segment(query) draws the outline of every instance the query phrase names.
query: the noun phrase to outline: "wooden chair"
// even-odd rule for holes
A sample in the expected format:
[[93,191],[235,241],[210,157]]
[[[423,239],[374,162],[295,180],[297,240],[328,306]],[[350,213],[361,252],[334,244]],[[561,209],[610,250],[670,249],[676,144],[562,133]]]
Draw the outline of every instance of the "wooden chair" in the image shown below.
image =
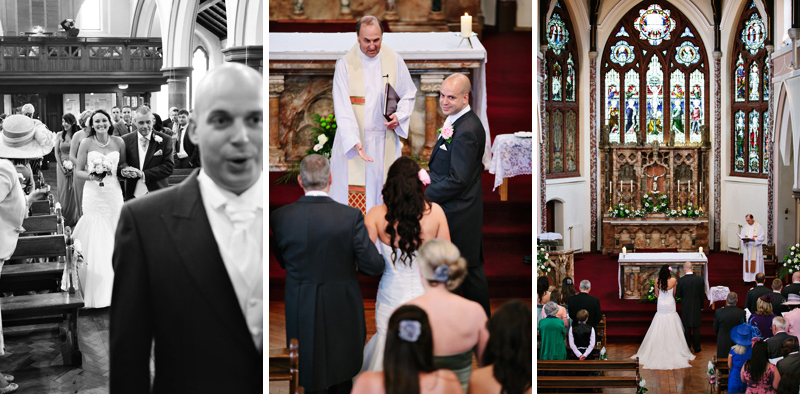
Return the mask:
[[714,365],[714,369],[716,377],[716,383],[713,385],[711,385],[711,390],[712,394],[716,394],[727,393],[727,389],[728,381],[730,370],[728,366],[728,358],[718,359],[715,355],[712,359],[712,364]]
[[273,348],[269,349],[269,381],[289,381],[289,393],[302,393],[304,389],[298,388],[299,376],[299,346],[297,338],[291,338],[289,348]]
[[775,254],[775,245],[762,245],[765,275],[765,286],[770,287],[771,285],[771,281],[776,278],[777,266],[778,266]]

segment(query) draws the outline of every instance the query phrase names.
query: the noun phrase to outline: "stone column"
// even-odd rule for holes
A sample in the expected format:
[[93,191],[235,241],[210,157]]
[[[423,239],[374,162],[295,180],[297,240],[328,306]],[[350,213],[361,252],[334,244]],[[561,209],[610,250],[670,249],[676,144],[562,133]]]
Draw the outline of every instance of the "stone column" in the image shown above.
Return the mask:
[[774,91],[773,86],[774,64],[772,56],[774,49],[774,45],[766,45],[766,49],[768,54],[769,70],[769,78],[770,83],[769,90],[769,124],[765,125],[764,148],[763,146],[764,153],[769,155],[767,164],[768,168],[768,218],[767,245],[773,245],[773,237],[775,216],[774,201],[774,172],[773,168],[774,158],[773,153],[774,119],[775,113],[773,108],[774,102]]
[[174,68],[170,68],[162,69],[163,75],[167,77],[168,89],[168,103],[169,107],[185,108],[189,108],[189,88],[188,79],[191,75],[193,68],[191,67],[176,67]]
[[546,193],[546,173],[547,163],[545,161],[545,150],[549,148],[546,145],[547,137],[544,132],[545,128],[545,110],[546,86],[543,82],[547,71],[544,65],[544,56],[548,48],[547,45],[540,45],[540,56],[536,56],[539,63],[539,69],[538,82],[540,86],[540,107],[541,129],[539,153],[540,179],[540,218],[541,226],[540,231],[545,232],[547,227],[546,202],[547,202]]
[[713,51],[714,65],[714,141],[713,143],[714,149],[714,220],[713,225],[714,239],[713,245],[715,250],[719,251],[721,246],[720,240],[721,226],[720,222],[721,218],[721,120],[721,65],[722,51]]
[[430,157],[434,146],[438,136],[436,132],[438,125],[438,97],[445,75],[443,74],[422,74],[420,84],[421,89],[425,94],[426,111],[425,116],[425,141],[420,154],[423,159],[427,161]]
[[280,95],[284,89],[284,75],[269,75],[269,161],[270,167],[284,163],[284,153],[279,146],[280,142],[279,133],[280,135],[279,124],[280,105],[279,101]]

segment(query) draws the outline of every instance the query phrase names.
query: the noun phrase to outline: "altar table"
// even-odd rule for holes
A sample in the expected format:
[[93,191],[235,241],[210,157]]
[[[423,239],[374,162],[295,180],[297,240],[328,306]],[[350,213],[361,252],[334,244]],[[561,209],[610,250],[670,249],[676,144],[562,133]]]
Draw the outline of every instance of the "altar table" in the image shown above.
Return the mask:
[[518,137],[512,134],[502,134],[496,136],[492,148],[492,159],[489,172],[495,175],[493,190],[500,186],[500,197],[501,201],[507,201],[508,187],[507,178],[519,175],[532,174],[532,138],[524,138]]
[[629,253],[625,255],[619,254],[618,274],[619,296],[625,299],[639,299],[645,296],[650,285],[649,280],[657,280],[659,271],[662,265],[667,264],[673,268],[672,274],[679,278],[683,276],[683,265],[686,261],[693,263],[693,271],[695,275],[702,275],[704,279],[706,296],[709,297],[708,269],[708,260],[706,255],[696,252],[686,253]]

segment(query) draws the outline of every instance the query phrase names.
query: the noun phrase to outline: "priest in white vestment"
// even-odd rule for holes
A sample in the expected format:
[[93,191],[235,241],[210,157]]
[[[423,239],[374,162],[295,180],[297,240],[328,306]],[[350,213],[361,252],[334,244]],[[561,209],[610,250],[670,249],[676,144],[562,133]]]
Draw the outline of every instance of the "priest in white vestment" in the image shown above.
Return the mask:
[[[416,88],[403,59],[388,47],[381,45],[383,31],[380,21],[372,16],[365,16],[359,20],[356,28],[358,41],[345,56],[336,61],[333,85],[334,108],[337,126],[331,154],[331,170],[333,178],[329,196],[341,204],[348,204],[349,186],[365,187],[367,212],[372,206],[382,204],[382,189],[388,168],[401,154],[401,145],[398,137],[407,138],[410,118],[415,102]],[[383,116],[384,94],[386,83],[390,83],[400,97],[397,109],[389,121]]]
[[[763,228],[759,223],[755,221],[753,215],[749,214],[746,217],[746,224],[739,235],[743,253],[743,274],[744,282],[754,282],[756,274],[765,272],[764,265],[762,245],[765,240],[765,233]],[[745,242],[745,239],[750,239],[753,241]]]

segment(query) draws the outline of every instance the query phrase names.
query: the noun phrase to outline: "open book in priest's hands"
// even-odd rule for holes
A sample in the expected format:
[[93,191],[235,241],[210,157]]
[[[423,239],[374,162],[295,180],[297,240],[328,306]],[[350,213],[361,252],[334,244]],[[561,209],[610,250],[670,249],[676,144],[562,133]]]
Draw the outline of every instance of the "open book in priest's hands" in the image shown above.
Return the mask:
[[755,239],[747,237],[740,235],[738,235],[739,237],[744,243],[753,242],[754,240]]
[[391,122],[392,120],[391,115],[395,113],[397,109],[400,97],[388,81],[386,84],[384,95],[383,110],[384,110],[383,115],[387,121]]

